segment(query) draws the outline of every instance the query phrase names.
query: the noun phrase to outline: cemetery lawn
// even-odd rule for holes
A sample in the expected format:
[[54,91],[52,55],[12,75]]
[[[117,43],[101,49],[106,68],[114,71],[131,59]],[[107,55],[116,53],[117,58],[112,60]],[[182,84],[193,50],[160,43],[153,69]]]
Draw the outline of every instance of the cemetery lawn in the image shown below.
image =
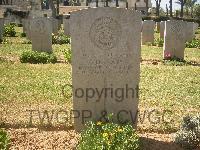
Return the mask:
[[[3,113],[1,108],[5,107],[5,112],[3,112],[4,118],[0,117],[0,124],[2,119],[3,120],[10,125],[14,124],[15,125],[26,124],[29,120],[21,114],[20,109],[25,113],[27,109],[34,108],[49,110],[64,107],[70,110],[72,103],[71,98],[65,96],[66,89],[62,88],[67,84],[71,84],[71,65],[64,60],[63,52],[71,45],[53,45],[54,54],[59,58],[59,62],[55,64],[22,64],[19,60],[20,54],[24,51],[31,50],[31,44],[22,44],[28,42],[27,38],[15,37],[9,37],[6,44],[0,44],[0,112]],[[162,48],[153,46],[142,46],[142,51],[140,89],[140,99],[139,106],[141,117],[144,113],[144,109],[149,111],[154,109],[158,110],[153,115],[154,121],[160,119],[159,123],[150,123],[146,117],[143,123],[139,122],[138,129],[139,133],[147,132],[162,133],[170,133],[176,131],[178,128],[182,119],[187,113],[194,114],[198,113],[200,108],[200,49],[191,48],[187,48],[185,52],[185,58],[186,62],[164,62],[162,59]],[[163,111],[167,111],[167,115],[165,115],[165,121],[162,120]],[[19,37],[22,28],[17,28],[18,34]]]

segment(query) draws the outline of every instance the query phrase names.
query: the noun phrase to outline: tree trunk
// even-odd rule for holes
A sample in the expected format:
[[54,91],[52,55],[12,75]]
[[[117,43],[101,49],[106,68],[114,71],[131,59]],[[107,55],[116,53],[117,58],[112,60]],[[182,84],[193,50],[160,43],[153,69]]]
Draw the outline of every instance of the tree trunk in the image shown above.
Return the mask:
[[172,0],[169,1],[170,5],[170,17],[173,17],[173,12],[172,11],[173,7]]
[[183,18],[184,8],[183,2],[181,5],[181,10],[180,17]]

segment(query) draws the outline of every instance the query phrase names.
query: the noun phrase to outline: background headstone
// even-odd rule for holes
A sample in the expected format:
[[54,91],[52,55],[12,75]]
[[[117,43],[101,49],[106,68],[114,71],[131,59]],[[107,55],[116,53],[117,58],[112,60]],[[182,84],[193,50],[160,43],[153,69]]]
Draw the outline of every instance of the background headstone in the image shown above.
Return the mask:
[[4,18],[0,18],[0,40],[4,39],[3,38],[3,34],[4,26]]
[[48,18],[42,17],[44,18],[33,18],[30,23],[30,28],[32,44],[32,49],[37,51],[41,51],[50,52],[52,51],[52,24],[50,19]]
[[193,22],[186,22],[186,29],[185,27],[186,35],[186,40],[187,42],[191,42],[193,40],[194,36],[194,32],[193,28],[194,24]]
[[65,17],[67,18],[63,18],[64,34],[67,36],[70,36],[70,16]]
[[184,59],[185,41],[185,26],[183,21],[173,20],[169,21],[166,21],[165,23],[164,44],[163,51],[163,55],[164,59],[168,59],[173,58],[175,57],[180,59]]
[[142,27],[142,43],[143,45],[147,43],[153,43],[154,41],[154,28],[155,24],[154,21],[150,20],[145,20],[144,22],[143,20]]
[[[70,33],[72,40],[72,74],[73,96],[73,110],[75,110],[74,115],[74,126],[77,131],[83,129],[85,121],[96,120],[106,121],[106,114],[113,114],[113,121],[119,123],[129,121],[134,125],[136,124],[135,120],[138,109],[138,95],[137,95],[140,73],[141,40],[140,36],[141,22],[142,22],[140,14],[131,10],[116,8],[89,8],[91,9],[78,11],[71,13],[70,22]],[[120,91],[132,88],[135,92],[134,94],[129,90],[127,97],[120,98]],[[98,97],[98,92],[94,92],[95,94],[91,96],[93,90],[103,91],[102,95]],[[112,92],[105,94],[106,89],[113,90],[113,97],[111,94]],[[89,97],[85,95],[87,90],[90,90]],[[81,96],[79,95],[82,90],[85,94]]]
[[31,35],[30,31],[31,33],[30,29],[31,31],[30,26],[31,19],[22,19],[23,32],[26,33],[26,38],[30,40],[31,40],[31,36],[30,33]]
[[164,39],[164,35],[165,25],[165,21],[161,21],[160,24],[160,38]]
[[159,32],[160,32],[160,22],[156,22],[156,31]]
[[194,23],[193,26],[193,38],[195,38],[195,33],[198,29],[199,25],[198,23]]

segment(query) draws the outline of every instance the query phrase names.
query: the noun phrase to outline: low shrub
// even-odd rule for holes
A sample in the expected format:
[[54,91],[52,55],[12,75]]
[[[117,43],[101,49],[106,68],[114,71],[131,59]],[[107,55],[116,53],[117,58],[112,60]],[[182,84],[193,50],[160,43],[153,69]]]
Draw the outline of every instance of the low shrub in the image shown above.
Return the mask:
[[71,48],[68,48],[68,49],[64,51],[64,56],[67,62],[70,63],[72,62],[72,53]]
[[135,132],[135,131],[131,125],[120,125],[109,122],[107,123],[98,122],[96,123],[91,122],[87,124],[86,128],[81,134],[81,139],[79,144],[77,147],[78,150],[138,150],[140,149],[139,138]]
[[190,150],[196,149],[199,145],[200,147],[200,116],[196,116],[192,117],[191,116],[187,116],[183,118],[183,121],[180,130],[175,134],[174,141],[175,142],[180,145],[184,148]]
[[22,53],[20,57],[20,62],[23,63],[30,63],[34,64],[43,63],[43,64],[50,63],[56,63],[57,61],[57,59],[55,55],[53,54],[48,53],[44,52],[30,51],[26,51]]
[[10,24],[5,26],[4,27],[4,33],[3,34],[6,38],[6,36],[9,37],[15,37],[16,36],[15,25],[16,24]]
[[70,38],[69,37],[64,35],[63,33],[59,33],[58,35],[52,34],[52,44],[61,44],[59,45],[66,44],[70,44]]
[[10,141],[9,142],[9,138],[6,132],[0,129],[0,150],[8,150],[8,146]]
[[189,48],[200,48],[200,40],[198,39],[194,39],[190,42],[186,42],[186,47]]
[[161,38],[157,38],[157,40],[156,38],[154,44],[159,47],[163,47],[164,41],[165,40]]
[[21,37],[26,37],[26,33],[22,32],[24,33],[21,33]]

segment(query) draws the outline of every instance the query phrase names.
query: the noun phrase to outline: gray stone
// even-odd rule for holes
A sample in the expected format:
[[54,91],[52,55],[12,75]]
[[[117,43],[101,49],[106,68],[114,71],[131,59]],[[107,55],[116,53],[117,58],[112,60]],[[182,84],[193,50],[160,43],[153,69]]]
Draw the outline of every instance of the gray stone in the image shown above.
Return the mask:
[[[74,123],[75,130],[79,131],[84,128],[84,123],[91,120],[97,120],[106,121],[105,116],[107,114],[113,114],[112,120],[117,123],[129,121],[134,125],[136,125],[135,119],[137,115],[138,107],[138,87],[140,75],[141,39],[140,36],[141,23],[142,21],[139,12],[133,12],[135,11],[119,8],[89,8],[91,9],[78,11],[71,13],[70,22],[70,33],[72,41],[72,74],[73,96]],[[128,92],[125,88],[129,88]]]
[[164,39],[164,35],[165,25],[165,21],[161,21],[160,24],[160,38]]
[[3,34],[4,24],[4,18],[0,18],[0,40],[4,39],[3,38]]
[[142,29],[142,43],[143,45],[147,43],[153,43],[154,41],[154,28],[155,24],[154,21],[150,20],[145,20],[144,22],[143,20]]
[[60,21],[58,19],[52,18],[51,17],[52,25],[52,33],[57,34],[61,27]]
[[22,19],[23,31],[25,34],[26,32],[26,38],[30,40],[31,40],[31,35],[30,31],[31,33],[30,25],[31,19]]
[[30,29],[32,44],[32,49],[37,51],[41,51],[50,52],[52,51],[52,24],[50,19],[48,18],[42,17],[44,18],[33,18],[30,23]]
[[185,26],[183,21],[173,20],[169,21],[166,21],[165,24],[165,33],[164,40],[163,55],[164,59],[168,59],[173,58],[175,57],[180,59],[184,59],[185,41]]
[[194,33],[193,29],[194,23],[192,22],[186,22],[186,29],[185,27],[186,35],[186,41],[188,41],[188,42],[192,41],[194,37]]
[[64,30],[64,34],[67,36],[70,36],[70,18],[64,18],[63,21]]
[[193,26],[193,38],[195,38],[195,33],[198,29],[199,25],[198,23],[194,23]]

